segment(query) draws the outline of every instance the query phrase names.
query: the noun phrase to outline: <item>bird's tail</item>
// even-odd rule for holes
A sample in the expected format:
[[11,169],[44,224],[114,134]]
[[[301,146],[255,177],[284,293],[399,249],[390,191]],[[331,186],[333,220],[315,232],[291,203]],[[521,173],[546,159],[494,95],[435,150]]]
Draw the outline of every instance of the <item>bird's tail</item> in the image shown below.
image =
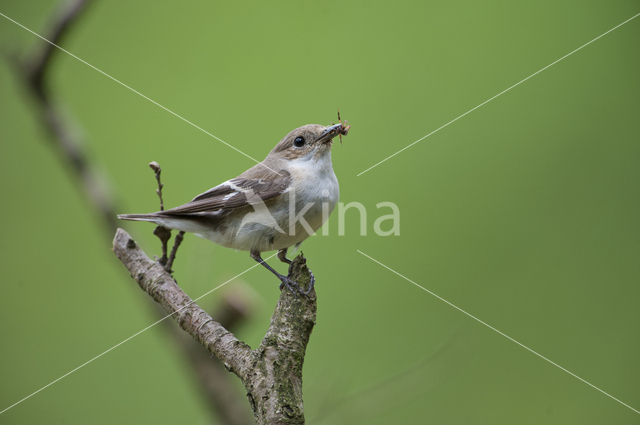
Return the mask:
[[117,217],[122,220],[140,221],[155,222],[160,218],[157,214],[158,213],[151,213],[149,214],[119,214]]
[[123,214],[117,215],[118,219],[127,220],[151,222],[172,229],[199,234],[211,230],[204,226],[203,226],[196,221],[183,217],[175,217],[165,214],[167,212],[154,212],[156,213],[140,214]]

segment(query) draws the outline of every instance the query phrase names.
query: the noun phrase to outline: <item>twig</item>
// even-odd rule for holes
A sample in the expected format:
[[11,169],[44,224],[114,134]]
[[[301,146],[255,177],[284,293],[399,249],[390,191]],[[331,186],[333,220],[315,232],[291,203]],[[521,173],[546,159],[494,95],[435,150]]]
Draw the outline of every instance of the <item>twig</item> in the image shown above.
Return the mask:
[[153,161],[148,164],[150,168],[154,171],[158,187],[156,190],[156,192],[159,198],[160,206],[160,211],[164,211],[164,205],[162,191],[164,186],[161,181],[161,174],[162,170],[158,162]]
[[174,240],[174,244],[173,246],[167,262],[165,268],[168,272],[172,273],[172,267],[176,257],[177,251],[184,238],[185,232],[183,231],[179,231]]
[[[158,262],[170,273],[171,265],[168,265],[168,245],[171,235],[171,230],[161,225],[157,225],[154,230],[153,233],[161,242],[162,255]],[[164,205],[162,191],[164,186],[161,181],[161,167],[156,161],[152,161],[147,165],[154,171],[157,184],[156,192],[159,198],[160,206],[160,211],[164,211]]]
[[[259,347],[253,351],[246,343],[239,340],[192,301],[180,288],[168,272],[157,263],[149,259],[125,231],[118,228],[114,241],[114,251],[139,286],[161,305],[179,323],[182,328],[225,364],[227,368],[242,380],[258,424],[304,424],[304,414],[302,392],[302,369],[307,344],[316,319],[316,291],[312,289],[308,297],[285,289],[281,293],[268,330]],[[304,257],[300,255],[294,259],[289,277],[295,280],[304,287],[309,287],[311,276]]]
[[[158,262],[170,273],[172,273],[172,268],[178,249],[184,238],[185,232],[183,231],[179,231],[175,238],[173,246],[169,255],[167,255],[168,249],[168,245],[171,235],[171,230],[161,225],[155,227],[153,234],[159,238],[161,242],[162,255]],[[158,162],[152,160],[148,165],[154,172],[158,187],[157,187],[156,192],[159,198],[160,206],[160,211],[164,210],[163,196],[162,192],[164,185],[161,181],[161,174],[162,170]]]

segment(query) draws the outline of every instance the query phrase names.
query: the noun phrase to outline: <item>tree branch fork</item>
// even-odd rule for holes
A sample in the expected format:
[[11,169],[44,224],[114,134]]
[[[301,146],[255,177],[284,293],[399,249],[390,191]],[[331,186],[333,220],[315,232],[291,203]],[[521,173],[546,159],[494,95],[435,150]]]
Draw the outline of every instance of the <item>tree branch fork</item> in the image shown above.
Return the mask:
[[[124,230],[117,229],[113,244],[114,251],[139,286],[146,292],[190,335],[207,350],[197,351],[197,345],[180,343],[191,360],[212,408],[218,409],[224,423],[231,425],[246,423],[243,412],[231,407],[231,401],[223,378],[218,371],[222,369],[207,353],[212,354],[241,379],[245,387],[258,424],[304,424],[302,394],[302,368],[306,347],[316,318],[316,303],[315,290],[305,297],[286,290],[282,292],[265,337],[258,348],[253,349],[237,338],[221,324],[222,316],[216,321],[181,289],[171,275],[171,270],[183,233],[178,233],[170,255],[167,251],[166,231],[162,236],[163,254],[161,263],[151,260]],[[89,203],[98,212],[109,235],[117,228],[115,201],[103,187],[101,176],[94,170],[90,160],[82,148],[82,140],[71,130],[66,118],[52,98],[47,82],[56,48],[47,42],[24,61],[16,57],[14,63],[19,79],[35,102],[39,116],[60,158],[67,164],[73,178],[83,190]],[[86,8],[90,0],[71,0],[62,7],[52,24],[47,39],[57,44],[68,34],[71,26]],[[290,269],[289,277],[308,287],[311,278],[304,257],[298,255]],[[152,163],[158,184],[158,194],[162,203],[159,165]]]
[[[258,424],[304,424],[304,414],[302,394],[302,370],[307,344],[316,320],[316,294],[314,289],[306,296],[286,289],[282,290],[268,329],[259,347],[254,350],[228,330],[191,299],[180,287],[168,271],[159,263],[150,259],[124,229],[117,229],[113,244],[114,252],[143,291],[150,295],[178,324],[210,353],[222,361],[227,369],[239,377],[247,390],[247,395]],[[304,257],[301,253],[294,259],[288,276],[306,287],[310,284],[311,276]]]

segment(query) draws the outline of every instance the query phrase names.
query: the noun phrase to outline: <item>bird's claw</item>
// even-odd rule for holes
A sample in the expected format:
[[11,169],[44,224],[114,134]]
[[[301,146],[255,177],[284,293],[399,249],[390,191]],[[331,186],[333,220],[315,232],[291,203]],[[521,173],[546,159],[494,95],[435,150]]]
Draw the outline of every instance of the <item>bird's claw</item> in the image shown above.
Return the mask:
[[280,278],[281,281],[280,288],[281,291],[285,287],[294,293],[299,293],[308,296],[313,289],[315,282],[315,278],[312,272],[310,271],[310,281],[307,289],[303,290],[302,286],[296,281],[292,279],[287,276],[281,275]]
[[291,279],[287,276],[281,275],[280,278],[281,282],[280,286],[280,290],[281,290],[285,287],[294,293],[299,292],[299,284],[295,281]]
[[307,290],[303,292],[302,290],[301,293],[303,293],[303,294],[308,296],[313,289],[314,289],[315,281],[315,277],[312,271],[310,270],[309,269],[310,277],[310,281]]

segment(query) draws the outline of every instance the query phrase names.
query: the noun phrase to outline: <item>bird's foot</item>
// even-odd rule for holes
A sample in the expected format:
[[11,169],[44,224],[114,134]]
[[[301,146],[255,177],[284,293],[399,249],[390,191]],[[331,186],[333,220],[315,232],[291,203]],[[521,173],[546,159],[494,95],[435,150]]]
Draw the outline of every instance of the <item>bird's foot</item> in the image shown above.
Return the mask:
[[281,275],[279,275],[280,281],[281,279],[280,290],[281,290],[286,287],[288,289],[292,292],[295,293],[300,292],[299,288],[299,284],[295,280],[291,279],[287,276]]
[[315,278],[312,272],[310,271],[310,281],[308,286],[306,290],[296,281],[288,277],[289,276],[279,275],[281,281],[280,288],[281,291],[285,287],[295,294],[295,293],[299,293],[308,296],[313,289],[315,282]]

